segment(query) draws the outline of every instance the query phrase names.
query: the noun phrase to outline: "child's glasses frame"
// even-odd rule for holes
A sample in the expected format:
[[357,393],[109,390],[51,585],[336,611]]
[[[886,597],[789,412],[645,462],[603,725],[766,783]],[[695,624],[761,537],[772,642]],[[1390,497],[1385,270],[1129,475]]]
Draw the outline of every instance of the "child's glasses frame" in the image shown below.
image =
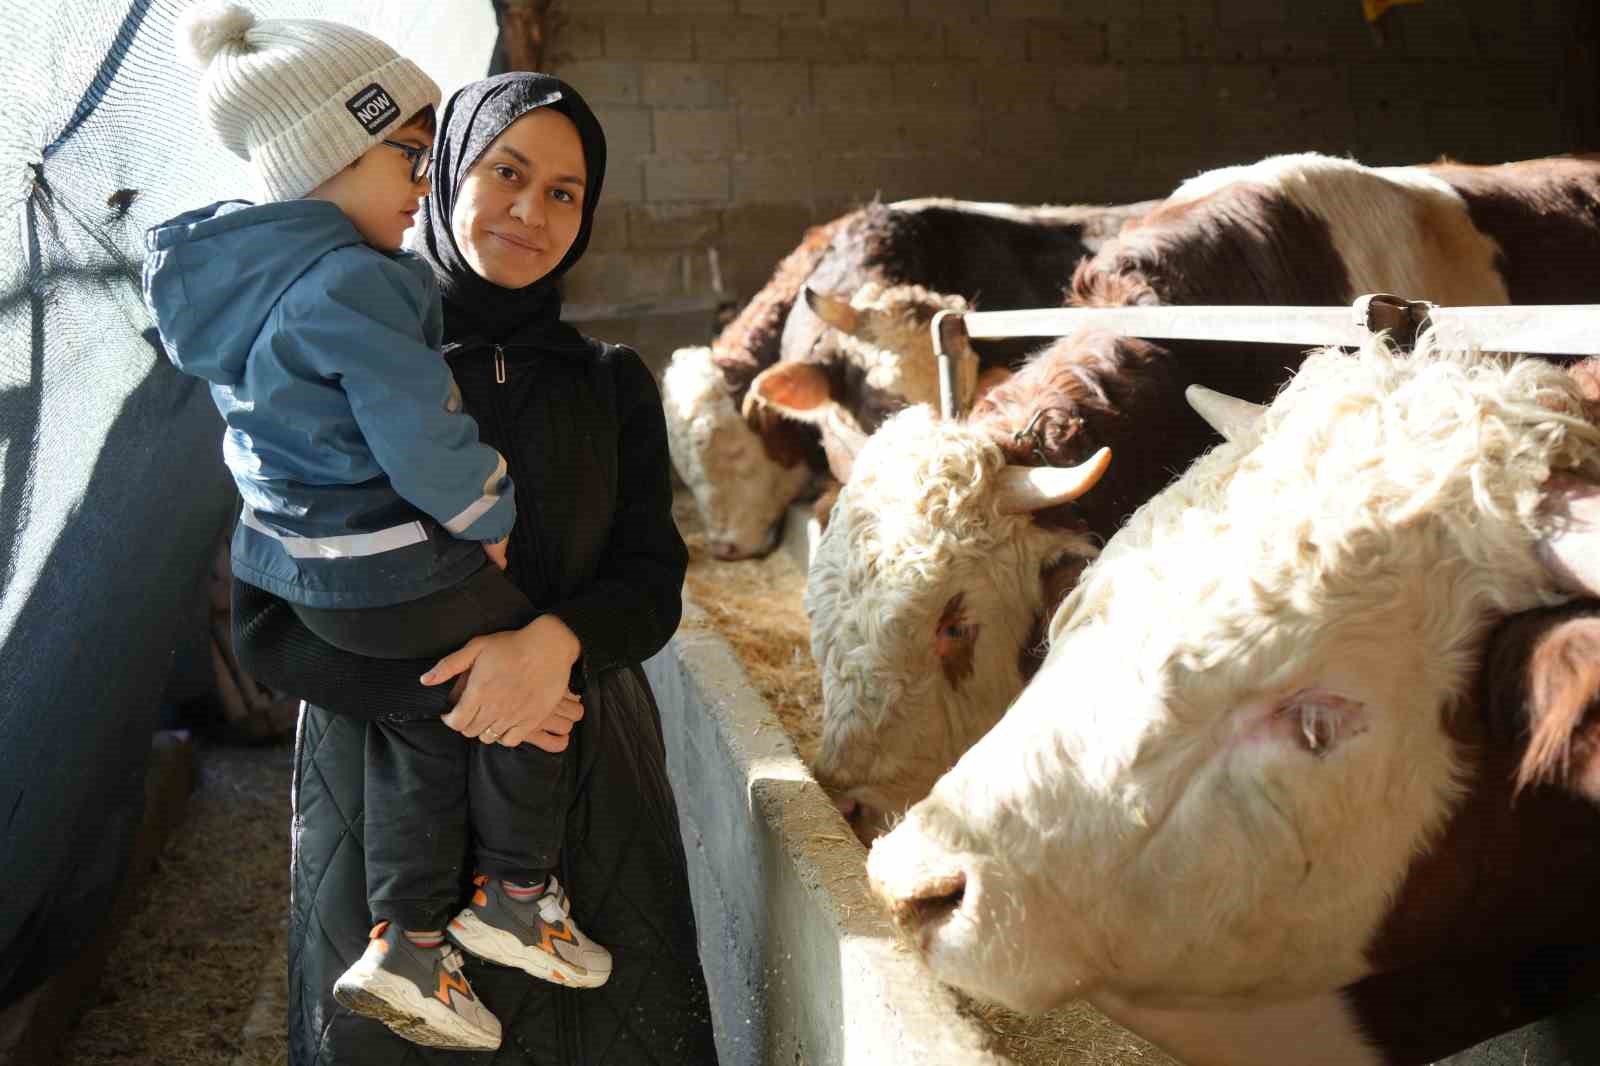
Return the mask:
[[413,184],[421,182],[430,173],[432,160],[431,149],[385,139],[381,143],[396,149],[403,153],[411,163],[411,180]]

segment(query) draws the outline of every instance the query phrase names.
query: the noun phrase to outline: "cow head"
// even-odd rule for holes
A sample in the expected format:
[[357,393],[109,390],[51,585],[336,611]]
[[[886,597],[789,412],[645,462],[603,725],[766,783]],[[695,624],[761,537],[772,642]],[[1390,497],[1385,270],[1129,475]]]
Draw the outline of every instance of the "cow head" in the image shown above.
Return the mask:
[[871,833],[881,818],[920,798],[957,757],[992,725],[1039,661],[1027,652],[1038,643],[1047,611],[1097,549],[1080,528],[1040,526],[1033,516],[1081,495],[1105,469],[1109,454],[1102,451],[1077,468],[1010,467],[1000,446],[968,425],[942,421],[920,404],[895,416],[866,442],[819,541],[810,567],[805,602],[811,622],[813,655],[821,670],[825,704],[822,737],[815,767],[820,781],[862,820],[857,832]]
[[705,523],[708,543],[718,559],[737,559],[766,554],[776,546],[785,509],[811,479],[804,442],[797,431],[778,426],[764,436],[753,431],[736,408],[709,348],[695,347],[676,350],[662,378],[662,394],[669,448],[674,467],[688,486]]
[[1318,353],[1260,419],[1227,424],[1234,439],[1207,454],[1117,533],[1055,615],[1047,661],[1005,716],[870,853],[872,883],[940,978],[984,997],[1031,1010],[1081,996],[1117,1007],[1218,1007],[1340,988],[1371,969],[1364,954],[1410,864],[1446,820],[1461,795],[1459,754],[1444,725],[1464,700],[1484,635],[1496,616],[1559,601],[1565,589],[1539,559],[1541,537],[1555,556],[1574,556],[1544,499],[1552,470],[1600,478],[1600,437],[1569,378],[1549,364],[1429,351],[1400,359],[1375,342],[1356,356]]
[[[940,310],[968,311],[968,302],[959,295],[941,294],[916,285],[885,286],[871,281],[856,290],[850,300],[805,288],[805,301],[812,313],[837,333],[810,361],[838,365],[843,372],[840,398],[866,432],[871,433],[889,415],[904,406],[918,403],[938,407],[938,368],[929,324]],[[966,382],[965,394],[972,396],[973,382]],[[961,368],[975,375],[977,367]]]

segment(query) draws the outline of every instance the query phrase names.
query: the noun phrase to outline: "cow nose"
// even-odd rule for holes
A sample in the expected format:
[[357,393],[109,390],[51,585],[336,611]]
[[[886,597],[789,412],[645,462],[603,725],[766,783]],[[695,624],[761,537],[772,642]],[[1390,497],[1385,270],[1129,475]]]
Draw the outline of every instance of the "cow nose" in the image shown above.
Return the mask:
[[916,878],[898,879],[898,883],[888,884],[873,877],[873,888],[888,906],[892,918],[901,929],[913,933],[952,913],[961,906],[967,886],[967,874],[959,867],[939,871],[923,870]]
[[740,546],[734,542],[723,540],[714,540],[711,544],[711,551],[714,557],[720,560],[728,561],[737,560],[745,557],[747,553],[741,550]]

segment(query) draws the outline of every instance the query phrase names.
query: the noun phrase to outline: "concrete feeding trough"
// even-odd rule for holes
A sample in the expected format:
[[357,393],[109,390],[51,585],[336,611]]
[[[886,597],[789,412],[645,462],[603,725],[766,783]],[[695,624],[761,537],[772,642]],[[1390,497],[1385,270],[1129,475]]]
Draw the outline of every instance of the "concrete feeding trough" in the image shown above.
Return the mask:
[[688,858],[700,943],[724,1066],[916,1063],[1006,1066],[1012,1061],[985,1049],[986,1037],[962,1011],[953,993],[931,979],[896,939],[891,926],[867,893],[862,847],[800,759],[782,725],[750,684],[732,648],[707,625],[704,613],[687,601],[683,628],[666,649],[644,665],[660,705]]

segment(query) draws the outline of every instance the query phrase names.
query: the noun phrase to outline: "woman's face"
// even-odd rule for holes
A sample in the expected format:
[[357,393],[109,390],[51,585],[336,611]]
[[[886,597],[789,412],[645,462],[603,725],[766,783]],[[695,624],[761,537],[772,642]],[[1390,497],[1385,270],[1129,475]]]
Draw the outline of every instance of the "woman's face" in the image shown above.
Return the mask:
[[581,226],[586,175],[582,145],[575,125],[564,115],[547,107],[532,111],[508,127],[470,168],[459,188],[450,223],[456,244],[473,270],[487,281],[508,289],[522,288],[542,278],[560,262],[574,242]]

